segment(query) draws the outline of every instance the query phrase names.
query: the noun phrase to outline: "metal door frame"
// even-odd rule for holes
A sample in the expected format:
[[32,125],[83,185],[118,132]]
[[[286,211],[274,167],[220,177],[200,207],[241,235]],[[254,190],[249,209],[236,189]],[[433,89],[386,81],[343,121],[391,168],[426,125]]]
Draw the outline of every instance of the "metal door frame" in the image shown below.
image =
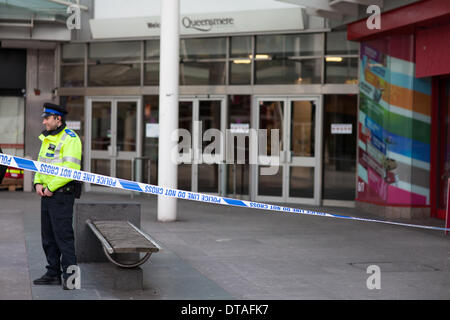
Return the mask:
[[[284,112],[282,121],[284,128],[281,138],[283,142],[283,150],[280,150],[280,168],[283,168],[282,179],[282,196],[268,196],[258,195],[259,177],[258,172],[259,164],[252,165],[250,181],[254,187],[250,190],[252,199],[256,201],[297,203],[313,205],[320,205],[322,198],[322,150],[323,102],[323,95],[297,95],[293,96],[279,95],[264,96],[258,95],[253,97],[252,102],[252,127],[258,130],[259,126],[260,114],[259,101],[279,101],[284,103]],[[291,114],[292,114],[291,101],[315,101],[316,105],[315,116],[315,138],[314,149],[315,147],[314,157],[296,157],[295,162],[291,161],[287,162],[287,159],[292,159],[289,148],[290,148]],[[289,197],[289,175],[291,166],[306,167],[314,167],[314,194],[313,198],[305,198]],[[254,159],[259,159],[258,150],[258,143],[257,142],[250,145],[251,151],[255,155]]]
[[[223,95],[195,95],[191,96],[187,95],[179,96],[179,102],[192,102],[192,135],[191,172],[191,192],[198,192],[198,162],[200,155],[196,152],[201,148],[200,144],[201,140],[199,133],[199,128],[193,125],[199,120],[199,105],[200,101],[221,101],[221,119],[220,130],[223,135],[222,147],[225,149],[225,133],[227,118],[228,105],[227,100],[227,96]],[[219,172],[218,175],[219,179],[218,184],[218,192],[217,194],[224,195],[226,190],[226,164],[223,162],[218,165]],[[203,127],[202,129],[202,135],[203,133]],[[225,153],[225,150],[221,151]]]
[[[136,157],[142,157],[143,128],[142,124],[143,120],[142,100],[142,96],[86,96],[85,99],[85,126],[86,138],[85,142],[84,165],[85,171],[91,172],[91,168],[92,152],[91,147],[92,131],[91,133],[92,125],[92,102],[111,102],[111,144],[113,149],[114,147],[113,153],[117,155],[117,102],[136,102],[136,153]],[[116,192],[119,190],[114,188],[102,188],[89,184],[85,184],[85,191],[111,191]],[[111,156],[109,156],[110,162],[111,160],[110,174],[116,172],[116,164],[117,158],[113,160]],[[97,157],[94,159],[103,159]]]

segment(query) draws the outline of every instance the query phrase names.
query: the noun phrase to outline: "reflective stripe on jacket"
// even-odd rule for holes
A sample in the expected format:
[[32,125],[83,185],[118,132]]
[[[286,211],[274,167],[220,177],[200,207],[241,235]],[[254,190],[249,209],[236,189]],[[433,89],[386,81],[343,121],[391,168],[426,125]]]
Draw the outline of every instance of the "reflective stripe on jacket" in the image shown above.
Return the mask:
[[[42,142],[38,158],[38,161],[52,165],[65,167],[77,170],[80,170],[81,166],[82,146],[81,141],[77,134],[73,131],[65,127],[60,132],[54,135],[46,135],[42,134],[38,137]],[[34,184],[40,184],[48,188],[49,191],[53,192],[73,180],[70,179],[37,173],[35,173]]]

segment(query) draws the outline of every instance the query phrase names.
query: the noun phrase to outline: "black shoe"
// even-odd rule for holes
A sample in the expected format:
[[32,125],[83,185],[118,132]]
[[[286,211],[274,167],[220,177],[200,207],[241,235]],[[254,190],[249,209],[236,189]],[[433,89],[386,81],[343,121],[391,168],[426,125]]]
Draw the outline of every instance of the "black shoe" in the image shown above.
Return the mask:
[[34,285],[61,285],[61,277],[59,276],[50,276],[46,274],[45,273],[42,277],[35,280],[33,282]]
[[72,290],[76,289],[74,287],[70,288],[67,286],[67,279],[64,279],[63,277],[62,284],[62,288],[65,290]]

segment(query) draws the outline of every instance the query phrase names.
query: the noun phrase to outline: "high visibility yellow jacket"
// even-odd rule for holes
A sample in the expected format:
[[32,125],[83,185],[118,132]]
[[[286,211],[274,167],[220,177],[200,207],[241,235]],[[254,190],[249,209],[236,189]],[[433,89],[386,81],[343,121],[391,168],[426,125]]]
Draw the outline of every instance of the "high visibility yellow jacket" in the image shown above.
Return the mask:
[[[38,137],[42,142],[39,154],[38,161],[56,166],[60,166],[78,170],[80,170],[81,166],[82,147],[81,140],[73,130],[67,129],[65,125],[61,130],[57,130],[55,134],[52,135],[45,131]],[[34,180],[34,184],[40,184],[47,188],[49,191],[53,192],[73,180],[71,179],[36,173]]]

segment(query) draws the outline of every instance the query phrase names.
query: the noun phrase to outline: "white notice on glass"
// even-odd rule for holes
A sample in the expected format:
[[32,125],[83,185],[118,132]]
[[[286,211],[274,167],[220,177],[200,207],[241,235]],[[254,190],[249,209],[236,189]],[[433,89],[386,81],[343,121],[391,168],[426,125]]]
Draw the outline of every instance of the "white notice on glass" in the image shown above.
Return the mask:
[[331,134],[352,134],[352,124],[331,124]]
[[157,123],[146,123],[146,137],[149,138],[158,138],[159,136],[159,124]]
[[233,133],[242,133],[246,134],[249,133],[249,127],[250,127],[249,123],[231,123],[230,126],[230,132]]

